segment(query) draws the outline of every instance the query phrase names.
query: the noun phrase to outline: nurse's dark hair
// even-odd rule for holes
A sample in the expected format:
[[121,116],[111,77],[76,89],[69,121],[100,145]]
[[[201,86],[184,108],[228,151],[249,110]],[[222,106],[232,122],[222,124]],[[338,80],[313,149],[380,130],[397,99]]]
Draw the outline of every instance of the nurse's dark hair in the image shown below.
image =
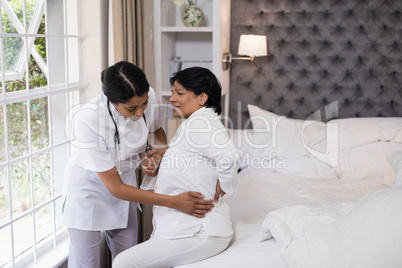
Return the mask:
[[208,107],[213,108],[215,112],[219,115],[222,111],[221,104],[221,91],[222,93],[221,85],[219,81],[215,75],[208,69],[201,67],[191,67],[175,73],[170,79],[170,84],[173,86],[176,81],[182,85],[186,90],[191,91],[197,96],[205,92],[208,96],[208,99],[205,105]]
[[146,77],[145,73],[141,69],[135,65],[129,62],[125,61],[120,61],[102,71],[101,78],[103,91],[109,101],[116,104],[121,103],[125,103],[135,96],[141,96],[149,91],[149,84]]

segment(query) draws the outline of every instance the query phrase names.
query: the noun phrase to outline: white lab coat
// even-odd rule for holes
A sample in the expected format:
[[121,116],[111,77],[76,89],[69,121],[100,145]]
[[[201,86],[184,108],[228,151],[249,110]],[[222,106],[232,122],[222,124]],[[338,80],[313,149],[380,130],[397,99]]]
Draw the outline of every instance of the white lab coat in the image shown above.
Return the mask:
[[106,171],[120,164],[122,173],[121,180],[128,185],[137,186],[135,170],[141,162],[138,155],[144,151],[146,145],[148,132],[153,132],[161,128],[166,119],[163,108],[157,105],[158,104],[154,90],[150,87],[148,105],[145,111],[146,125],[143,118],[137,121],[132,121],[123,116],[110,104],[110,110],[117,124],[120,137],[120,157],[116,156],[116,148],[114,140],[115,128],[107,107],[107,98],[103,93],[84,105],[73,117],[74,125],[73,134],[75,139],[72,143],[72,153],[65,173],[63,193],[64,202],[63,207],[63,225],[69,228],[94,231],[109,230],[127,227],[130,202],[118,199],[110,193],[96,173]]
[[[221,122],[217,114],[210,108],[201,108],[195,112],[180,125],[167,150],[160,164],[155,188],[155,192],[168,195],[176,195],[188,191],[202,192],[206,199],[213,199],[216,192],[216,186],[218,179],[222,189],[229,195],[235,194],[237,183],[236,176],[239,165],[240,153],[230,140],[227,131]],[[230,216],[230,208],[222,197],[212,210],[203,218],[197,218],[171,208],[155,206],[153,222],[154,226],[153,236],[171,239],[187,237],[191,237],[200,231],[203,227],[208,236],[229,236],[233,234]]]

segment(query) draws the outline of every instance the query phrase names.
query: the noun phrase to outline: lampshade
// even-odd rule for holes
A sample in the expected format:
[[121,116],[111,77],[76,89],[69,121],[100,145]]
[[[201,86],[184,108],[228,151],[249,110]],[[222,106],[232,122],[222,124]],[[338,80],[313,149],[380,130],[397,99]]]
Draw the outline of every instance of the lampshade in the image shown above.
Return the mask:
[[238,52],[239,55],[256,56],[256,57],[263,56],[267,56],[267,40],[265,35],[248,35],[242,34],[240,37]]

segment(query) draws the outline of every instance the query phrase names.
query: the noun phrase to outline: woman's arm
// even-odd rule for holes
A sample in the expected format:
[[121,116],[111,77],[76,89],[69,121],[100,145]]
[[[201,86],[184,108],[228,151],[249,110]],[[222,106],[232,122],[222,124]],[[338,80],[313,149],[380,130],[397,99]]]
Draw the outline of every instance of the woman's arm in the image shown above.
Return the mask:
[[96,172],[106,187],[111,193],[115,197],[120,199],[138,203],[162,206],[176,209],[199,218],[205,217],[205,214],[211,210],[213,206],[213,200],[203,200],[204,196],[202,194],[195,192],[187,192],[174,196],[163,195],[143,190],[123,183],[123,182],[118,174],[116,167],[104,172]]

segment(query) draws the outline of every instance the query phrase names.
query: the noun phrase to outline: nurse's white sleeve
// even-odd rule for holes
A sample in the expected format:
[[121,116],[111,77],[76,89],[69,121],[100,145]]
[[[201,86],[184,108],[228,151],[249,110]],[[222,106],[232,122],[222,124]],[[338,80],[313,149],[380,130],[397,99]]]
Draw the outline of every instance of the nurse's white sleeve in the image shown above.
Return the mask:
[[85,169],[97,172],[103,172],[109,170],[115,166],[115,164],[111,152],[107,148],[105,140],[98,132],[99,130],[92,126],[86,122],[82,120],[77,120],[74,125],[74,134],[76,139],[73,143],[80,156],[82,163],[82,167]]

